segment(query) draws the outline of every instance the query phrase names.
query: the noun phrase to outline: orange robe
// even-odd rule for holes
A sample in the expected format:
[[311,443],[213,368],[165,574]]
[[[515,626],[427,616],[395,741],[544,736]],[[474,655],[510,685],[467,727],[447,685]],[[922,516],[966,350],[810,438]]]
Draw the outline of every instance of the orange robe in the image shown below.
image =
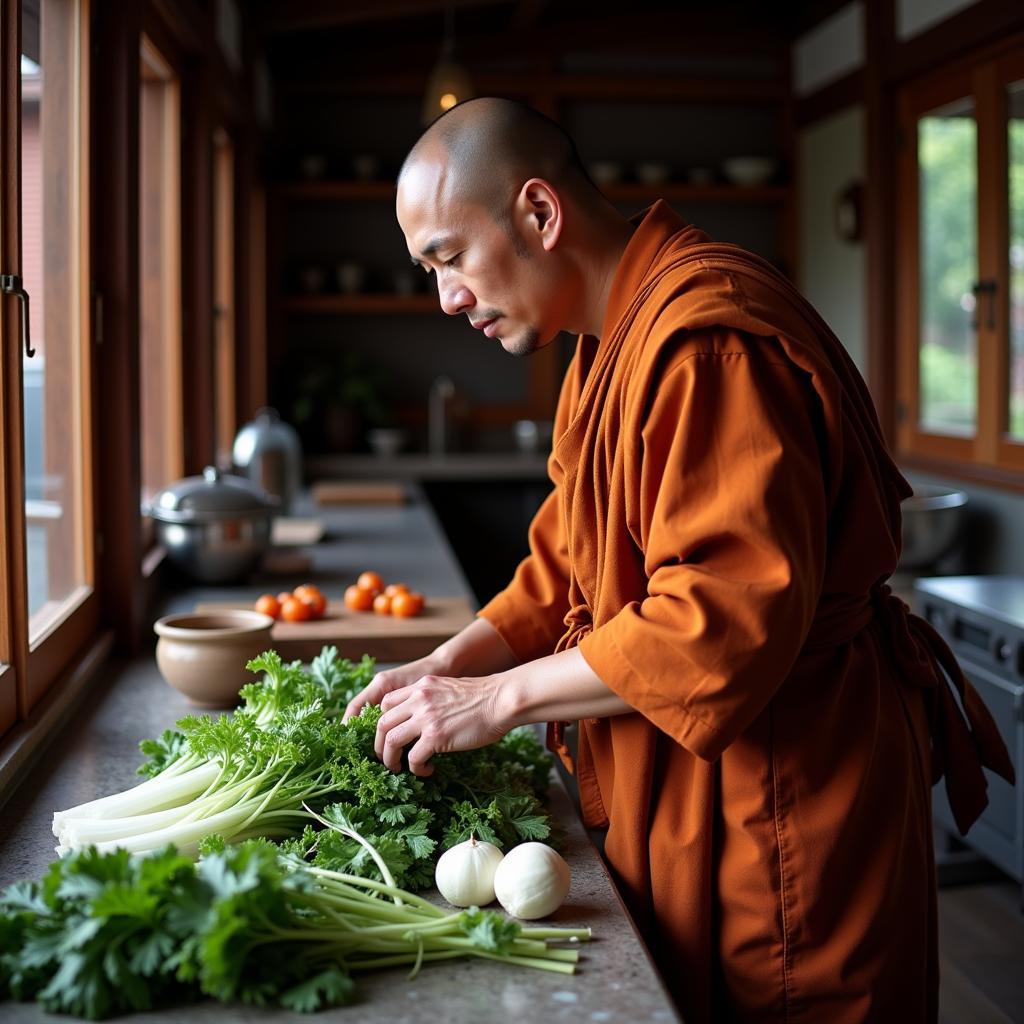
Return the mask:
[[[883,586],[899,560],[900,501],[912,492],[888,456],[869,395],[848,355],[817,314],[769,264],[733,246],[715,244],[659,202],[642,216],[612,285],[600,340],[583,335],[560,394],[550,471],[555,487],[530,527],[531,552],[508,587],[481,610],[523,662],[576,644],[593,671],[637,713],[581,722],[576,767],[584,816],[590,827],[607,827],[605,855],[688,1024],[729,1019],[788,1021],[935,1020],[938,982],[930,787],[943,770],[963,830],[986,805],[982,762],[1012,778],[1012,768],[995,726],[940,639]],[[966,722],[935,662],[939,654],[964,697]],[[568,761],[557,723],[548,733]]]

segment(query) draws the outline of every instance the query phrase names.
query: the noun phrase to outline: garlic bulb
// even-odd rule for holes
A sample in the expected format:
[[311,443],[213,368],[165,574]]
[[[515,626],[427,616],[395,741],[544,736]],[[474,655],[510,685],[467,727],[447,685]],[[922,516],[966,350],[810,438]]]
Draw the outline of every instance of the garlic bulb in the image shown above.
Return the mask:
[[494,890],[499,902],[508,913],[518,918],[531,920],[547,916],[560,907],[568,894],[571,878],[569,866],[559,854],[547,845],[537,842],[528,842],[515,847],[506,854],[499,864],[494,877]]
[[435,884],[441,895],[451,904],[458,907],[483,906],[493,901],[495,897],[494,882],[495,871],[503,858],[501,850],[488,842],[479,842],[472,838],[449,849],[439,858],[435,870]]

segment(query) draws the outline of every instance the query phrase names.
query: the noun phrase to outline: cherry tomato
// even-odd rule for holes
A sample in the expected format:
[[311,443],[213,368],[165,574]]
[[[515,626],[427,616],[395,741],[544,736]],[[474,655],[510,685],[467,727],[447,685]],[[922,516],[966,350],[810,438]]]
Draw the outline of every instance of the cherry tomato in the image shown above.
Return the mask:
[[327,599],[317,586],[310,584],[305,584],[295,589],[293,593],[294,596],[310,605],[313,611],[313,618],[322,618],[326,610],[327,604]]
[[291,596],[283,604],[281,608],[281,617],[288,622],[298,622],[310,620],[313,616],[311,606],[297,597]]
[[277,600],[279,604],[283,606],[284,603],[293,596],[291,592],[281,591],[277,596]]
[[375,595],[383,591],[384,587],[383,581],[379,574],[373,571],[366,571],[361,574],[358,579],[356,585],[361,589],[369,591]]
[[381,593],[376,596],[373,601],[373,611],[379,614],[386,615],[391,613],[392,598],[385,593]]
[[279,616],[281,609],[281,604],[277,598],[270,594],[264,594],[258,598],[255,604],[255,610],[260,613],[270,616],[275,619]]
[[384,593],[390,598],[395,597],[398,593],[407,592],[409,589],[407,585],[403,583],[388,584],[384,591]]
[[416,592],[404,592],[393,596],[391,603],[391,614],[400,617],[412,617],[419,614],[424,605],[424,599],[422,595]]
[[345,605],[352,610],[361,611],[370,611],[373,605],[374,594],[367,590],[355,585],[347,587],[344,597]]

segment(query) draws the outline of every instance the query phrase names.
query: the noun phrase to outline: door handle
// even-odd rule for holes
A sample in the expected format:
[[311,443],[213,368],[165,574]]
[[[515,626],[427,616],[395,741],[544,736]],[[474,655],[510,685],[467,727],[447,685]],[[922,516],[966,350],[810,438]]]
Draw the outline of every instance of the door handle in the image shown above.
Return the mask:
[[986,328],[994,331],[996,324],[996,295],[998,287],[997,281],[993,279],[984,279],[976,282],[972,288],[972,292],[975,298],[975,309],[971,325],[974,330],[980,329],[980,306],[983,297],[987,299],[987,309]]
[[6,294],[17,295],[23,307],[22,328],[22,335],[26,357],[31,358],[36,354],[30,343],[30,317],[29,294],[24,290],[21,278],[16,275],[0,275],[0,291]]

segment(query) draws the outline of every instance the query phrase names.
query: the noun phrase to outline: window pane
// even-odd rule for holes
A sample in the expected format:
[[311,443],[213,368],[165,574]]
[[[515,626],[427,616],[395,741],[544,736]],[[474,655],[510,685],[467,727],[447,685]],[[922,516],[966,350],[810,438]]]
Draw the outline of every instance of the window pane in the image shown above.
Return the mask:
[[1009,87],[1008,102],[1009,215],[1010,353],[1009,398],[1009,433],[1017,440],[1024,440],[1024,82],[1016,82]]
[[141,480],[144,501],[183,475],[180,263],[179,138],[179,91],[177,77],[148,40],[143,40],[140,74],[140,353]]
[[31,297],[31,330],[35,356],[26,360],[24,381],[25,481],[28,553],[30,641],[48,627],[86,581],[82,476],[84,438],[81,259],[81,135],[77,5],[67,0],[22,0],[22,253],[24,285]]
[[920,428],[928,432],[961,435],[974,434],[977,418],[977,378],[976,333],[971,323],[976,299],[972,289],[977,279],[977,227],[976,124],[971,101],[965,100],[922,117],[918,125],[918,140],[920,215]]

